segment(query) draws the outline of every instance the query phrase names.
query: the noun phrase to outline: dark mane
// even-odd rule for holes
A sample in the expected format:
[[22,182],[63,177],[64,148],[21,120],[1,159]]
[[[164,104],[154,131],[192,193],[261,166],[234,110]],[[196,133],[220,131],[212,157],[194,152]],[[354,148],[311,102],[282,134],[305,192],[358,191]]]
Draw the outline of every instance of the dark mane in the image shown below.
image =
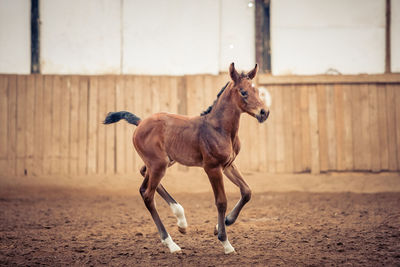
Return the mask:
[[210,106],[204,111],[199,115],[202,116],[203,116],[211,112],[211,111],[213,107],[216,103],[221,94],[223,93],[227,86],[228,86],[229,82],[220,90],[220,91],[217,95],[217,99],[213,102],[214,103]]

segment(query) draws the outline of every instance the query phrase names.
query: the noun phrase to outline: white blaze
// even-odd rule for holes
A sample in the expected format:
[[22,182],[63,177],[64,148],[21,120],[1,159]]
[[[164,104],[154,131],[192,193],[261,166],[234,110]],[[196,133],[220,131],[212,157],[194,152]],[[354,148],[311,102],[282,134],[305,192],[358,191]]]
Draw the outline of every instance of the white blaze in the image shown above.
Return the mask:
[[271,102],[272,102],[271,98],[271,94],[270,93],[266,88],[262,87],[258,88],[259,90],[259,95],[262,101],[264,101],[264,102],[268,108],[271,106]]

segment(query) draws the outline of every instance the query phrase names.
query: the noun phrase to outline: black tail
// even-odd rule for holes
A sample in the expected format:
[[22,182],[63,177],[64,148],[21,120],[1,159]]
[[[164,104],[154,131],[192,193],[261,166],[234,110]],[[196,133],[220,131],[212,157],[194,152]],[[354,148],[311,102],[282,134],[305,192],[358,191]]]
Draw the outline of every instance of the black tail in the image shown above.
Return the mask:
[[133,124],[137,126],[140,123],[141,119],[135,115],[129,112],[125,111],[121,111],[117,112],[112,112],[108,113],[103,123],[105,124],[109,124],[117,122],[121,120],[121,119],[125,119],[128,123]]

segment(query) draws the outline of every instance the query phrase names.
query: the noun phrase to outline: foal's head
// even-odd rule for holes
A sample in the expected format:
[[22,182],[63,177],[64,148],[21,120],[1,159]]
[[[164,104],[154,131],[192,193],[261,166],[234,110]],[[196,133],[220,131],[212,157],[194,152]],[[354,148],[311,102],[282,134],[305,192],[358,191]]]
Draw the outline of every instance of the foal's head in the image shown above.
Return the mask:
[[269,110],[266,105],[261,99],[259,95],[259,91],[252,82],[252,79],[256,76],[258,69],[257,63],[254,68],[246,74],[245,73],[239,74],[236,70],[233,62],[229,69],[230,76],[233,82],[232,89],[235,95],[234,100],[237,105],[242,111],[247,113],[256,118],[261,123],[267,119],[269,115]]

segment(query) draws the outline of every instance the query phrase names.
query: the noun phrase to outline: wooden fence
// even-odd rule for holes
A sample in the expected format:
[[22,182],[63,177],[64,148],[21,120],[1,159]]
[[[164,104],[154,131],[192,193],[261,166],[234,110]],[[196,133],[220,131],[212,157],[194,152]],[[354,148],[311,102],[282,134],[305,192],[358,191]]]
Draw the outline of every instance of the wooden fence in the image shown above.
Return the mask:
[[[131,138],[135,126],[124,123],[105,126],[101,123],[108,111],[128,110],[142,118],[159,111],[192,115],[197,115],[213,103],[217,93],[228,80],[228,76],[224,74],[218,76],[202,75],[175,77],[151,76],[78,76],[43,75],[0,75],[0,165],[1,175],[17,176],[28,175],[96,175],[136,174],[142,163],[133,148]],[[273,173],[284,173],[338,171],[400,171],[400,79],[398,75],[377,75],[372,76],[316,76],[316,78],[259,76],[259,84],[268,88],[272,96],[271,116],[266,123],[260,124],[252,117],[243,114],[239,134],[243,146],[237,161],[243,171],[263,171]]]
[[265,168],[270,172],[303,172],[310,171],[314,173],[330,171],[400,171],[400,75],[376,75],[354,76],[279,77],[262,76],[258,82],[268,84],[272,94],[274,113],[266,130],[267,142],[266,148],[268,164]]

